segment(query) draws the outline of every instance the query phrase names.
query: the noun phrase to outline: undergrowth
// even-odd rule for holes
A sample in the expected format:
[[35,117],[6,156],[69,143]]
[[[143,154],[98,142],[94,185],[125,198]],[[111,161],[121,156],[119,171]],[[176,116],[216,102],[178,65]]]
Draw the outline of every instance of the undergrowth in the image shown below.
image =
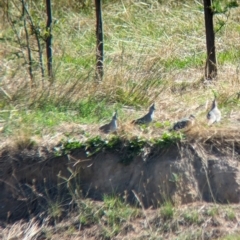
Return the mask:
[[[121,151],[124,146],[125,151],[121,156],[121,164],[129,165],[137,156],[144,157],[148,148],[161,150],[186,139],[186,134],[179,132],[167,132],[174,122],[193,113],[197,120],[197,127],[191,139],[206,139],[210,143],[222,144],[222,140],[227,133],[234,140],[238,133],[233,127],[238,126],[240,101],[239,92],[240,77],[239,72],[239,8],[233,9],[229,15],[213,17],[218,30],[215,35],[218,64],[218,78],[212,82],[205,82],[204,73],[206,57],[206,45],[202,3],[198,1],[112,1],[103,1],[104,39],[104,77],[102,82],[96,81],[95,74],[96,47],[95,30],[95,11],[92,0],[53,1],[53,66],[54,78],[41,77],[39,58],[33,29],[38,30],[41,44],[44,50],[46,33],[45,6],[42,1],[29,1],[29,9],[36,28],[29,27],[30,41],[34,66],[33,70],[34,78],[32,83],[29,77],[26,46],[26,40],[23,29],[23,19],[19,0],[0,2],[0,12],[3,19],[0,23],[0,41],[1,45],[0,56],[0,125],[2,142],[11,136],[18,150],[33,149],[37,144],[33,137],[39,137],[47,145],[46,140],[60,133],[65,125],[74,123],[73,128],[79,125],[88,126],[74,133],[63,133],[68,136],[54,150],[57,156],[68,155],[79,149],[85,151],[87,158],[105,151]],[[76,181],[79,176],[72,170],[70,178],[63,179],[60,173],[58,187],[64,185],[66,195],[53,199],[51,194],[57,193],[58,189],[52,188],[42,193],[26,182],[22,185],[28,189],[28,194],[20,201],[42,199],[44,214],[39,213],[38,220],[34,218],[27,222],[21,222],[14,224],[0,232],[0,239],[33,239],[37,236],[50,240],[55,233],[66,239],[71,238],[73,234],[80,234],[82,230],[94,225],[98,228],[95,235],[99,239],[111,239],[132,230],[131,222],[139,217],[144,217],[143,222],[138,223],[142,228],[144,239],[166,238],[175,232],[178,239],[203,239],[207,225],[223,215],[225,220],[231,223],[237,220],[237,211],[230,207],[225,209],[213,207],[207,210],[208,219],[204,222],[200,211],[189,209],[177,213],[177,207],[167,200],[161,207],[157,223],[151,222],[145,210],[130,206],[118,196],[104,195],[103,202],[99,204],[84,197]],[[99,136],[98,127],[111,119],[113,111],[119,110],[119,125],[121,130],[119,135],[108,137]],[[154,101],[156,107],[155,122],[147,127],[135,128],[127,124],[136,117],[144,114]],[[214,97],[217,97],[219,106],[222,112],[222,122],[212,127],[206,126],[206,114]],[[180,174],[172,173],[171,181],[177,183]],[[238,235],[229,233],[224,239],[239,239]],[[56,226],[54,232],[48,224]],[[16,169],[11,170],[14,178],[16,173]],[[80,135],[84,137],[84,141],[78,139]],[[44,182],[38,186],[44,189]],[[213,232],[209,238],[217,236]],[[62,228],[63,219],[67,221]]]
[[122,152],[123,150],[121,162],[122,163],[127,165],[131,163],[135,156],[139,156],[145,149],[145,147],[150,147],[155,149],[157,148],[159,149],[171,146],[173,144],[175,144],[182,140],[184,135],[180,132],[174,133],[164,133],[161,137],[154,139],[153,137],[150,141],[146,139],[140,137],[124,138],[120,136],[113,136],[109,138],[102,138],[99,136],[97,136],[90,138],[85,142],[81,142],[78,140],[73,139],[63,140],[59,145],[55,147],[55,155],[58,156],[69,154],[75,150],[84,150],[88,158],[100,152],[108,150],[109,151]]
[[[18,2],[14,0],[8,7],[7,16],[5,3],[0,9],[5,20],[0,26],[2,31],[0,40],[3,44],[5,50],[1,52],[2,60],[0,105],[2,109],[0,113],[3,123],[3,131],[7,137],[13,135],[20,126],[27,127],[32,134],[41,136],[43,128],[51,129],[66,122],[70,122],[86,124],[95,124],[110,117],[116,108],[120,110],[121,121],[125,122],[127,118],[126,107],[138,110],[146,109],[153,101],[158,107],[156,117],[166,123],[172,123],[181,117],[186,117],[186,109],[194,114],[196,108],[208,100],[213,100],[213,91],[218,93],[219,105],[227,116],[240,105],[237,87],[239,83],[238,64],[239,55],[237,30],[239,25],[236,19],[239,10],[233,8],[231,17],[227,18],[217,16],[214,22],[223,24],[216,34],[216,40],[219,69],[218,73],[219,77],[218,82],[207,85],[203,85],[205,54],[205,37],[201,34],[204,32],[203,7],[200,3],[187,1],[186,4],[174,4],[173,2],[162,4],[150,0],[146,3],[138,2],[131,4],[127,2],[103,2],[103,8],[105,57],[104,62],[104,78],[102,82],[95,81],[95,14],[91,1],[71,1],[60,7],[63,2],[53,4],[53,10],[54,62],[53,66],[54,77],[50,82],[48,78],[40,78],[38,53],[32,50],[32,56],[35,64],[34,69],[34,83],[31,88],[28,72],[27,57],[24,46],[26,42],[24,34],[18,34],[17,29],[23,27],[23,19],[19,17],[22,9],[18,7]],[[28,6],[31,11],[33,24],[39,31],[41,44],[44,45],[45,23],[45,11],[44,4],[35,2]],[[34,45],[34,32],[30,32],[30,44]],[[203,112],[198,115],[202,121]]]

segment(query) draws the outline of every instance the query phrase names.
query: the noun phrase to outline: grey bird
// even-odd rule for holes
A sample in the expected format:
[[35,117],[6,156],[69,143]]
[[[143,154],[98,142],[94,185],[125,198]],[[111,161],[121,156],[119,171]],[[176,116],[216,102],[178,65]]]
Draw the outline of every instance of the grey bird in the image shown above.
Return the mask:
[[212,106],[210,111],[208,112],[207,117],[208,121],[208,125],[210,125],[214,123],[220,122],[221,118],[221,113],[219,109],[218,108],[216,99],[214,99],[212,103]]
[[190,127],[194,125],[195,121],[195,117],[194,115],[190,115],[188,118],[184,118],[175,123],[174,124],[172,129],[169,130],[172,131],[177,131],[181,129],[185,129]]
[[118,117],[117,116],[117,111],[116,111],[112,118],[111,122],[100,127],[99,130],[104,133],[106,134],[114,132],[116,132],[117,128],[118,128],[117,121]]
[[152,104],[149,109],[149,112],[144,116],[136,120],[134,120],[133,119],[132,124],[139,124],[137,125],[144,124],[148,124],[152,122],[154,117],[154,111],[156,110],[155,108],[155,104]]

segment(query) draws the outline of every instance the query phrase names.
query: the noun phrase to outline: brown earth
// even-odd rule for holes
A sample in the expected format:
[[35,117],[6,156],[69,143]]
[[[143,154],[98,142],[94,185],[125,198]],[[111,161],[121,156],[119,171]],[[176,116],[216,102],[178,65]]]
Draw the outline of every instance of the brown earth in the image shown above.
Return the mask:
[[0,159],[1,194],[0,199],[1,204],[0,219],[6,219],[9,212],[14,220],[17,216],[21,217],[16,209],[21,209],[21,214],[23,209],[28,207],[34,202],[27,197],[33,186],[39,187],[40,193],[44,185],[55,188],[59,182],[64,182],[70,178],[74,178],[81,187],[84,196],[99,200],[102,199],[103,194],[109,194],[113,193],[123,195],[131,202],[136,201],[136,195],[140,198],[145,208],[152,206],[156,207],[167,199],[171,199],[174,203],[184,204],[199,201],[226,203],[238,203],[240,198],[240,174],[239,170],[240,150],[238,139],[232,140],[227,139],[223,140],[213,138],[201,143],[191,140],[185,142],[177,143],[165,148],[146,146],[141,154],[134,157],[129,164],[123,164],[123,159],[128,157],[128,152],[125,151],[123,146],[120,153],[120,150],[103,151],[91,157],[88,158],[84,150],[75,150],[70,154],[66,156],[54,157],[53,152],[43,147],[39,148],[17,150],[14,153],[8,150],[2,151]]
[[84,198],[90,198],[95,201],[102,200],[104,194],[115,194],[121,196],[131,204],[137,204],[147,210],[147,214],[157,218],[153,211],[166,201],[170,201],[177,206],[187,206],[187,204],[201,203],[201,207],[211,203],[230,204],[239,203],[240,195],[240,170],[239,166],[240,156],[240,148],[239,133],[235,131],[235,138],[224,137],[220,134],[204,139],[196,141],[195,135],[190,136],[186,141],[179,142],[163,148],[155,146],[145,146],[141,154],[136,156],[127,164],[123,164],[123,160],[128,157],[129,152],[125,151],[123,143],[121,150],[102,151],[88,158],[84,149],[76,149],[66,156],[55,157],[52,150],[45,147],[32,147],[15,150],[8,149],[2,150],[0,160],[0,205],[0,218],[2,225],[35,216],[41,221],[41,212],[43,212],[47,195],[53,200],[60,196],[68,202],[70,198],[68,187],[70,183],[75,189],[79,190]]

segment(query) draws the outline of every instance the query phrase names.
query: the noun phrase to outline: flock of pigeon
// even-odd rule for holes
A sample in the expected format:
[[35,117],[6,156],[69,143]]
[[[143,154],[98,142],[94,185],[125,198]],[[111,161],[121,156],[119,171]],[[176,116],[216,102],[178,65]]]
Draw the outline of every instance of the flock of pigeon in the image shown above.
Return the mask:
[[[221,113],[219,109],[218,108],[216,99],[214,99],[212,103],[212,105],[211,110],[210,110],[207,115],[208,123],[210,126],[211,124],[219,122],[221,119]],[[154,118],[155,104],[152,104],[149,109],[149,111],[147,114],[140,118],[132,121],[131,123],[137,125],[146,125],[150,124],[153,120]],[[170,131],[177,131],[181,129],[187,128],[193,125],[195,120],[195,115],[191,115],[187,118],[182,119],[175,123],[174,124]],[[100,131],[106,134],[112,133],[117,131],[118,127],[117,120],[118,118],[117,114],[117,110],[111,119],[110,123],[104,125],[99,128]]]

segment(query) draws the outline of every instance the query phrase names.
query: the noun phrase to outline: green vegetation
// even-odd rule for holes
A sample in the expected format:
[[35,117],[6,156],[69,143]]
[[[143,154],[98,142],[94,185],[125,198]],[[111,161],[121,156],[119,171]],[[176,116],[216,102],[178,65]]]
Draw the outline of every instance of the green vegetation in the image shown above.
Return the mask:
[[[54,77],[53,82],[50,86],[47,79],[41,79],[37,52],[32,51],[33,59],[37,63],[34,69],[34,87],[30,88],[26,63],[19,67],[19,62],[24,63],[23,51],[12,50],[19,48],[15,29],[21,28],[23,22],[16,13],[20,11],[13,3],[9,5],[9,14],[12,25],[6,21],[1,26],[2,32],[0,36],[6,50],[3,57],[9,66],[3,69],[2,89],[3,93],[0,97],[0,102],[3,110],[14,111],[14,115],[10,116],[5,114],[2,118],[5,123],[3,131],[7,137],[15,134],[17,128],[26,126],[33,135],[42,135],[42,129],[49,129],[50,133],[55,127],[67,122],[90,124],[98,123],[103,119],[109,118],[117,107],[120,111],[120,119],[125,120],[124,105],[147,108],[151,102],[155,102],[167,96],[168,90],[177,84],[175,74],[181,79],[180,88],[168,97],[168,111],[179,99],[178,90],[182,91],[184,84],[184,91],[191,89],[199,77],[190,76],[192,83],[189,78],[188,71],[195,72],[199,76],[199,69],[204,66],[205,58],[205,39],[202,35],[204,28],[202,16],[202,9],[199,4],[188,2],[183,5],[165,4],[172,11],[167,11],[162,4],[156,4],[149,0],[146,4],[137,3],[131,4],[120,2],[104,2],[103,11],[105,42],[105,52],[104,79],[101,84],[95,82],[95,33],[94,10],[91,1],[73,1],[64,4],[64,8],[60,7],[63,3],[53,4],[54,24],[53,23]],[[222,47],[217,47],[218,61],[220,68],[227,64],[236,64],[239,50],[234,40],[238,24],[233,15],[223,27],[224,31],[217,32],[216,39],[221,35]],[[45,5],[39,2],[29,6],[32,20],[40,34],[40,42],[44,45],[45,23],[44,15]],[[197,98],[195,102],[201,102],[210,96],[211,89],[202,91],[200,83],[195,87]],[[188,92],[181,96],[181,101],[186,105],[192,94]],[[217,88],[221,95],[226,92],[230,94],[229,89],[232,85],[228,83],[224,88]],[[20,39],[23,45],[25,39],[23,34]],[[216,2],[216,9],[220,7],[220,3]],[[219,72],[220,81],[224,76]],[[231,8],[228,4],[224,7]],[[19,82],[22,87],[17,87]]]
[[[222,130],[228,132],[228,128],[236,125],[240,105],[239,84],[239,58],[240,54],[239,39],[239,15],[240,11],[232,0],[229,6],[222,5],[220,1],[215,1],[214,10],[225,14],[215,14],[216,32],[216,45],[218,65],[218,79],[210,84],[203,80],[206,57],[205,29],[203,15],[203,7],[201,1],[157,1],[153,0],[141,1],[116,1],[104,0],[103,5],[104,35],[104,77],[102,82],[96,81],[95,68],[96,55],[95,20],[95,9],[91,0],[53,1],[53,65],[54,77],[50,79],[41,76],[40,62],[34,32],[38,31],[40,43],[43,51],[43,64],[46,73],[45,40],[47,36],[44,1],[29,1],[29,11],[34,24],[33,29],[27,18],[33,62],[33,82],[29,77],[29,70],[26,39],[20,5],[21,1],[14,0],[0,2],[0,13],[3,20],[0,23],[0,109],[0,135],[3,145],[8,137],[18,150],[30,150],[39,145],[55,146],[55,156],[63,156],[79,149],[85,152],[87,157],[92,157],[101,152],[108,151],[121,151],[120,162],[128,166],[137,156],[144,157],[148,149],[160,152],[187,139],[188,133],[169,131],[173,123],[180,118],[195,114],[197,121],[197,133]],[[142,236],[136,236],[143,239],[202,239],[207,228],[213,227],[209,219],[221,218],[229,223],[239,218],[238,213],[239,209],[215,207],[207,209],[205,223],[200,209],[184,209],[167,200],[158,211],[141,209],[130,205],[119,196],[104,194],[102,202],[93,201],[83,196],[81,187],[77,183],[80,173],[69,169],[69,178],[64,179],[59,172],[58,188],[63,187],[65,195],[60,197],[57,190],[45,185],[46,190],[43,195],[24,181],[24,187],[29,187],[29,201],[40,201],[43,212],[36,216],[43,221],[41,227],[35,218],[27,222],[20,222],[0,230],[0,239],[33,239],[38,235],[39,239],[71,239],[76,233],[76,239],[87,238],[105,239],[122,238],[130,232],[132,239],[142,231]],[[210,129],[206,124],[206,110],[197,110],[208,101],[207,109],[216,95],[223,117],[223,122]],[[131,126],[131,121],[144,113],[154,101],[156,106],[155,121],[148,126]],[[115,135],[101,135],[98,130],[99,126],[110,120],[115,109],[119,114],[119,132]],[[181,173],[171,172],[169,180],[170,184],[181,185]],[[221,239],[239,239],[238,235],[231,234]],[[13,179],[17,173],[15,168],[6,170],[12,172]],[[156,223],[153,217],[158,214]],[[39,189],[43,188],[40,182]],[[27,232],[28,236],[22,236]]]
[[192,211],[185,212],[183,215],[184,220],[189,224],[200,224],[202,220],[201,219],[199,216],[199,214],[196,210],[192,210]]
[[173,218],[174,214],[174,208],[173,204],[169,201],[167,201],[161,206],[160,210],[161,216],[162,216],[164,220],[171,219]]
[[239,234],[230,234],[226,236],[222,238],[220,239],[222,240],[240,240],[240,238]]
[[236,219],[236,215],[232,208],[229,206],[226,210],[226,219],[230,221],[234,221]]
[[129,205],[124,202],[119,198],[115,196],[111,196],[105,195],[103,198],[104,206],[103,210],[106,223],[106,227],[103,228],[103,232],[104,238],[111,238],[119,233],[123,224],[135,218],[139,215],[138,210],[137,208],[130,207]]
[[137,137],[133,137],[135,138],[131,139],[124,144],[125,145],[126,153],[124,154],[123,155],[120,162],[126,165],[130,164],[134,158],[134,157],[139,155],[144,151],[144,147],[148,144],[147,143],[146,139],[144,139]]
[[161,146],[159,147],[163,147],[170,146],[170,145],[175,143],[183,139],[184,138],[184,134],[180,132],[164,132],[162,136],[160,137],[162,138],[156,139],[156,145]]
[[89,138],[86,142],[82,143],[77,140],[73,139],[69,139],[65,141],[62,141],[61,145],[60,146],[55,148],[55,155],[59,156],[64,154],[68,154],[72,151],[77,149],[81,149],[85,150],[87,156],[89,157],[100,152],[104,150],[109,150],[114,149],[116,150],[119,146],[121,142],[119,137],[115,136],[109,139],[103,139],[99,136],[95,136],[97,137]]
[[[104,138],[104,139],[99,136],[97,136],[90,138],[85,142],[80,142],[76,139],[72,139],[62,140],[59,146],[55,147],[55,155],[59,156],[71,153],[74,150],[84,150],[87,156],[90,157],[98,153],[106,150],[110,150],[118,152],[123,151],[122,158],[120,162],[126,165],[130,164],[134,158],[144,152],[145,147],[152,146],[150,147],[159,149],[168,147],[176,143],[182,139],[183,134],[179,133],[174,133],[168,134],[164,133],[160,138],[155,139],[151,139],[150,143],[147,139],[138,137],[134,137],[130,139],[125,139],[118,136],[113,136],[108,138]],[[173,173],[174,179],[178,177]],[[87,135],[87,133],[84,134]]]
[[217,216],[219,214],[219,210],[217,206],[215,206],[213,207],[207,211],[207,215],[211,216],[212,217]]

